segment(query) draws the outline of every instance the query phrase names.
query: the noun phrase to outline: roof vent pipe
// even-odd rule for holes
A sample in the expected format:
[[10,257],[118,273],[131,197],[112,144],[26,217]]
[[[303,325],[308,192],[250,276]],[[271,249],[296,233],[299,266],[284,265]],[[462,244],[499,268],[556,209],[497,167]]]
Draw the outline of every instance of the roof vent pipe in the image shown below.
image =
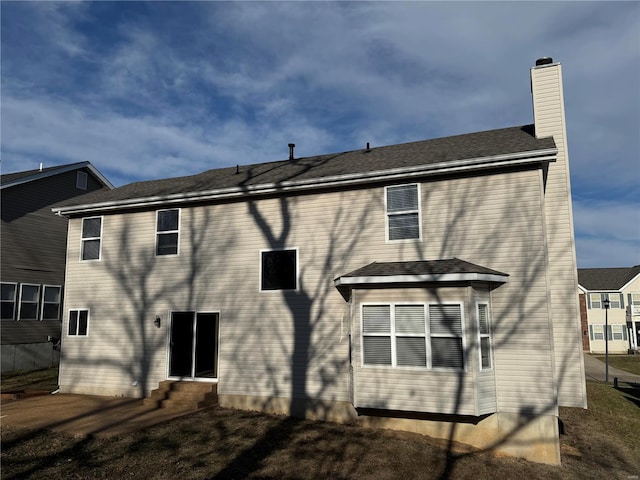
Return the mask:
[[294,149],[295,145],[294,143],[290,143],[288,144],[289,150],[289,160],[293,160],[294,158]]
[[535,64],[536,66],[547,65],[553,63],[553,59],[550,57],[544,57],[537,59]]
[[368,141],[366,144],[366,150],[364,151],[369,152],[370,152],[370,144]]

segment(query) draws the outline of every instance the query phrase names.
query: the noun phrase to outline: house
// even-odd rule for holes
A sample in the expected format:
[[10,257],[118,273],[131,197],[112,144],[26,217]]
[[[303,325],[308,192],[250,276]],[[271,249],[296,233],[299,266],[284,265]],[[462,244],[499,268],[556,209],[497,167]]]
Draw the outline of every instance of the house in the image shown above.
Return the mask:
[[29,370],[57,365],[59,356],[56,345],[61,335],[62,300],[64,287],[67,229],[67,218],[52,215],[51,206],[72,199],[79,199],[91,192],[113,189],[113,185],[88,161],[0,175],[2,230],[0,238],[1,275],[1,372],[16,370]]
[[220,405],[415,431],[549,463],[559,463],[558,405],[586,408],[568,166],[560,64],[544,57],[530,70],[535,124],[402,144],[297,159],[291,143],[288,160],[211,170],[193,176],[135,183],[57,206],[52,210],[69,218],[67,278],[59,384],[62,392],[144,397],[168,379],[215,383]]
[[578,269],[579,295],[583,335],[583,350],[595,353],[605,353],[605,328],[607,332],[608,353],[619,353],[624,354],[640,348],[640,265],[627,268],[596,268]]

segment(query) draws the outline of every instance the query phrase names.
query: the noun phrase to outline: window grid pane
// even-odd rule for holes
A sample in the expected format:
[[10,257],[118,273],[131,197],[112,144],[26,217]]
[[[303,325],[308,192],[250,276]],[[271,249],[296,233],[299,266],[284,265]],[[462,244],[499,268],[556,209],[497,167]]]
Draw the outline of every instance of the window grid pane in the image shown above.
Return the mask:
[[444,337],[431,337],[432,365],[433,368],[446,368],[463,369],[463,356],[462,339],[460,338]]
[[429,311],[430,331],[432,335],[449,335],[462,336],[462,324],[461,309],[460,305],[429,305]]
[[158,211],[157,222],[157,232],[178,231],[179,217],[179,209],[171,209],[173,210]]
[[389,239],[391,240],[414,239],[419,238],[419,215],[416,213],[410,213],[408,214],[397,214],[389,215]]
[[363,336],[363,357],[365,365],[392,365],[391,338],[383,336]]
[[426,348],[425,337],[396,337],[397,366],[403,366],[426,367],[427,365]]
[[363,333],[367,334],[376,333],[391,333],[391,328],[390,324],[391,318],[391,310],[389,305],[368,305],[363,307]]

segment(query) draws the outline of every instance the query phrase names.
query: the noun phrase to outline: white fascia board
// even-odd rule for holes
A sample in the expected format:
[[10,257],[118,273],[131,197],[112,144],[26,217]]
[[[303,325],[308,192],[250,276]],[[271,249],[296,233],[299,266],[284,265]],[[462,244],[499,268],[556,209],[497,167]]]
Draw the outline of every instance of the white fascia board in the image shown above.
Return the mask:
[[349,277],[340,277],[334,281],[335,286],[366,284],[384,284],[407,283],[444,282],[456,282],[481,281],[499,283],[507,283],[508,277],[503,275],[474,273],[457,273],[453,274],[448,274],[436,275],[432,274],[418,275],[401,275],[379,276]]
[[291,191],[300,191],[322,187],[356,185],[384,180],[405,179],[421,176],[438,175],[444,173],[454,173],[506,166],[511,166],[556,161],[557,149],[549,149],[509,154],[421,165],[412,167],[324,177],[305,180],[298,180],[241,187],[233,187],[208,191],[194,192],[131,199],[55,208],[51,210],[58,215],[70,215],[91,212],[101,212],[126,208],[137,208],[151,206],[176,204],[197,201],[205,201],[234,198],[249,195],[261,195]]
[[589,292],[586,288],[579,284],[578,285],[579,290],[582,290],[584,293],[588,293]]
[[618,290],[621,292],[624,290],[633,282],[639,277],[640,277],[640,273],[639,273],[636,275]]

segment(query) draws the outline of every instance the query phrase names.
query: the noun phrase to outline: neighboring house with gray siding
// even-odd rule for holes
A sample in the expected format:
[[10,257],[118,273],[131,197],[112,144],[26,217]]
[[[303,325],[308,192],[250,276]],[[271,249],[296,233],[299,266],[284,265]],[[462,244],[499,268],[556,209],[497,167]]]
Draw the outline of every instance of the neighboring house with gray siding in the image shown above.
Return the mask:
[[625,354],[631,351],[640,350],[640,264],[632,267],[610,268],[596,268],[578,269],[580,303],[583,316],[585,320],[583,327],[583,335],[588,342],[586,350],[595,353],[605,353],[605,330],[609,353]]
[[53,210],[69,218],[67,268],[60,376],[61,391],[108,395],[147,396],[166,379],[216,383],[220,405],[410,430],[549,463],[559,463],[558,406],[587,407],[581,341],[561,71],[561,65],[543,58],[530,70],[535,124],[297,159],[291,144],[289,160],[216,169],[193,176],[135,183],[57,206]]
[[16,370],[29,370],[57,365],[59,356],[56,344],[60,337],[66,256],[67,219],[53,214],[51,210],[52,205],[75,198],[79,198],[92,192],[112,189],[113,185],[94,167],[88,161],[0,175],[2,229],[0,239],[1,271],[1,372]]

